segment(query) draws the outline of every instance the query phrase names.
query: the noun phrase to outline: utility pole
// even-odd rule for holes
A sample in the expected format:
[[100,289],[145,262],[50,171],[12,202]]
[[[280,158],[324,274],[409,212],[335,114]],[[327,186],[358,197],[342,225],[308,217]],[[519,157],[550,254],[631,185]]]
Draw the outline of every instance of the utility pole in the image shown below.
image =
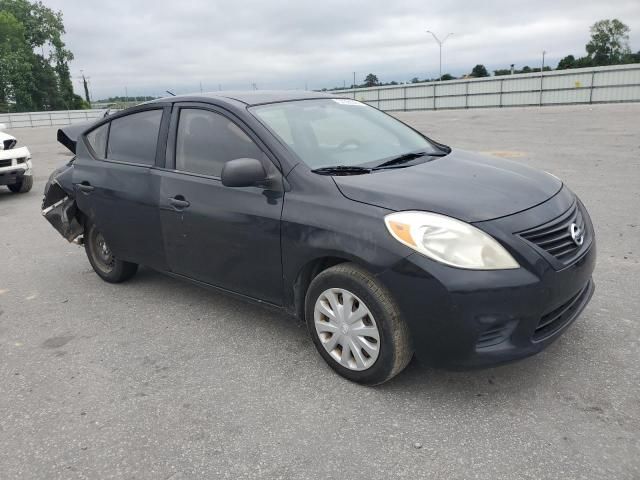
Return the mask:
[[431,31],[426,31],[426,32],[431,34],[439,46],[439,81],[442,81],[442,46],[445,42],[453,33],[449,33],[441,40]]
[[85,95],[85,100],[90,104],[91,102],[88,84],[88,78],[84,76],[84,72],[85,71],[81,70],[81,73],[83,84]]
[[356,72],[353,72],[353,87],[355,90],[356,86]]
[[200,80],[200,92],[202,95],[203,91],[202,80],[201,82]]

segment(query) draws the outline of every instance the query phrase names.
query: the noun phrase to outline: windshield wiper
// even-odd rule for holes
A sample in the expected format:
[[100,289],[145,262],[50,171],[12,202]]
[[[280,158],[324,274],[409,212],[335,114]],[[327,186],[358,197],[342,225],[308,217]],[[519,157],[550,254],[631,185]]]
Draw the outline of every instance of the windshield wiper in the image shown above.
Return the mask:
[[355,166],[337,165],[339,166],[320,167],[322,168],[313,169],[312,172],[323,175],[357,175],[370,173],[372,169],[363,167]]
[[436,152],[430,153],[423,151],[421,152],[412,152],[400,155],[384,162],[372,168],[372,170],[376,170],[403,164],[415,159],[425,156],[440,157],[448,154],[444,152]]

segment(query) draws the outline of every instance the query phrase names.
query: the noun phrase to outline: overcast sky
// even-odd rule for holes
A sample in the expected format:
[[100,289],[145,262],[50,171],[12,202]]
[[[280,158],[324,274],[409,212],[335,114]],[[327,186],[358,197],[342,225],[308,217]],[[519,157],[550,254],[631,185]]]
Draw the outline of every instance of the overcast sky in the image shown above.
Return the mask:
[[454,32],[443,47],[443,71],[458,75],[469,72],[475,64],[482,63],[489,69],[508,68],[509,64],[539,66],[543,49],[547,51],[547,64],[554,66],[566,54],[583,55],[591,24],[602,18],[619,18],[631,28],[631,48],[640,51],[640,0],[485,0],[481,1],[433,0],[237,0],[128,0],[43,0],[46,5],[63,12],[67,32],[65,41],[76,57],[71,65],[77,93],[81,91],[79,77],[81,68],[91,79],[92,95],[95,99],[124,94],[126,86],[130,95],[160,95],[167,89],[182,93],[199,91],[201,81],[204,90],[231,89],[249,89],[254,82],[260,89],[279,88],[317,89],[351,83],[355,70],[359,84],[367,73],[373,72],[383,81],[405,81],[415,77],[436,77],[438,73],[438,48],[427,29],[441,36]]

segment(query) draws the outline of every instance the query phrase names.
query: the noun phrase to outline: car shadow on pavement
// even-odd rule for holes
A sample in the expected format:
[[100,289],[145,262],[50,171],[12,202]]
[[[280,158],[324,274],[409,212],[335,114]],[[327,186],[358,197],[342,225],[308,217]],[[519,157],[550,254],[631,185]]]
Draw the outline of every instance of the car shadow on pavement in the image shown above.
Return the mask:
[[[295,375],[295,369],[318,369],[317,376],[323,376],[325,383],[341,382],[356,388],[363,388],[341,378],[325,365],[315,350],[304,323],[282,312],[251,303],[226,294],[178,280],[146,268],[141,268],[138,274],[129,283],[154,292],[161,299],[172,298],[190,308],[202,311],[214,312],[213,317],[222,316],[226,325],[238,338],[238,345],[243,345],[250,351],[260,346],[260,338],[275,337],[283,339],[286,348],[274,350],[272,354],[283,357],[273,361],[273,365],[288,365],[279,373],[283,376]],[[561,376],[566,368],[561,351],[564,347],[562,337],[545,351],[535,356],[493,368],[458,371],[450,371],[424,366],[414,358],[403,372],[387,383],[373,388],[385,396],[400,393],[421,396],[425,395],[441,397],[441,402],[463,397],[478,400],[496,393],[529,391],[552,378]],[[299,355],[299,360],[291,364],[291,354]],[[210,321],[212,317],[199,319],[203,322]],[[578,329],[580,325],[574,325],[571,330]],[[309,373],[300,371],[301,376]]]

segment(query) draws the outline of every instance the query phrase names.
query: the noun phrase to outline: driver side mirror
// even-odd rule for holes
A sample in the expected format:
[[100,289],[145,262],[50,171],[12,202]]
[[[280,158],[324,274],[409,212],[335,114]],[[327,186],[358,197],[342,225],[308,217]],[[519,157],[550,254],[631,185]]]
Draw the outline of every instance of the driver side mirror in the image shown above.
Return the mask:
[[263,186],[267,183],[267,175],[263,166],[259,160],[251,158],[240,158],[228,161],[224,164],[221,175],[221,180],[223,185],[229,187],[240,187]]

